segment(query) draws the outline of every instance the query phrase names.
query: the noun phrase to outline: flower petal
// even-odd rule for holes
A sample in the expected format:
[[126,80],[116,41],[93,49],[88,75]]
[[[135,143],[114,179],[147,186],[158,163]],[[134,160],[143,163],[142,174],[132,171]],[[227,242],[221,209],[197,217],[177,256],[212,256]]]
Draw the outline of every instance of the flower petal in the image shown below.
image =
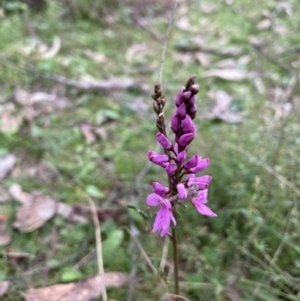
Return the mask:
[[211,217],[213,217],[217,216],[210,208],[203,204],[199,203],[196,203],[195,201],[195,205],[197,209],[200,214],[205,215]]
[[163,198],[157,194],[155,193],[150,194],[147,198],[146,201],[146,203],[147,205],[153,207],[151,206],[156,206],[160,204],[161,203]]

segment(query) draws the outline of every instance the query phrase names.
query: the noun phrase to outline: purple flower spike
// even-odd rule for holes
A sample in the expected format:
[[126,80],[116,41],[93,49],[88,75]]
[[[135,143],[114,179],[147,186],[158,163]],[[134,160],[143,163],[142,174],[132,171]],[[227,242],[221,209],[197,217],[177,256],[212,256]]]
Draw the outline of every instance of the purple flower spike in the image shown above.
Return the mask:
[[167,193],[169,192],[169,188],[157,182],[153,182],[152,186],[155,194],[159,194],[157,195],[163,196]]
[[154,223],[153,227],[152,232],[156,232],[158,231],[160,232],[160,236],[162,236],[166,235],[169,231],[171,220],[175,226],[176,225],[176,221],[172,213],[167,207],[163,205],[157,213]]
[[148,155],[149,161],[160,166],[165,167],[165,162],[166,164],[169,160],[169,159],[168,155],[164,154],[159,154],[153,151],[149,151]]
[[184,184],[180,183],[177,186],[178,196],[179,194],[180,199],[184,199],[183,200],[187,199],[188,193],[187,189],[185,188]]
[[208,158],[202,159],[204,158],[199,157],[199,159],[196,167],[191,168],[190,170],[192,173],[196,173],[204,170],[208,167],[210,163],[210,159]]
[[175,133],[179,131],[180,129],[180,119],[178,115],[176,114],[175,113],[171,119],[171,128]]
[[193,185],[197,185],[198,186],[200,190],[207,189],[212,179],[212,177],[208,175],[203,176],[199,177],[195,177],[195,175],[193,174],[191,174],[187,176],[187,186],[189,187]]
[[163,135],[163,134],[159,132],[156,136],[157,140],[162,147],[167,150],[171,150],[172,148],[172,144],[168,139],[168,138]]
[[188,115],[187,114],[183,120],[182,118],[182,128],[184,133],[195,133],[195,125],[190,116]]
[[194,133],[186,133],[188,134],[184,134],[179,138],[178,143],[180,146],[184,147],[188,145],[193,139],[194,137]]
[[173,176],[175,173],[177,169],[177,165],[174,163],[166,163],[166,165],[165,169],[168,174],[168,175]]
[[166,199],[155,193],[153,193],[149,195],[146,200],[146,204],[151,207],[157,206],[158,205],[162,203],[163,204],[168,208],[171,208],[171,205],[168,199]]
[[196,208],[199,213],[206,216],[213,217],[217,216],[210,208],[203,204],[207,203],[207,189],[205,190],[199,191],[196,198],[192,198],[191,201],[191,202]]
[[176,113],[177,113],[179,117],[184,118],[186,115],[186,105],[187,104],[183,103],[176,109]]

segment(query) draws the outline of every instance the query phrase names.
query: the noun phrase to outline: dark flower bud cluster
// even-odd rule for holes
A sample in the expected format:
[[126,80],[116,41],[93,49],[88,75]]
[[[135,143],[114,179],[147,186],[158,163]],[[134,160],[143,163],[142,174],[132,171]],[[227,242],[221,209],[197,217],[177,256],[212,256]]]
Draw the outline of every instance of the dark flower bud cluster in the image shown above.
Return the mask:
[[[146,202],[148,206],[161,206],[156,216],[152,231],[154,232],[159,231],[161,236],[168,234],[171,222],[176,226],[176,221],[174,216],[175,208],[179,201],[172,201],[173,196],[178,195],[179,199],[184,200],[190,199],[191,204],[197,209],[200,214],[212,217],[217,216],[214,212],[206,206],[207,200],[208,187],[211,181],[212,177],[208,175],[197,177],[196,173],[203,171],[209,166],[210,162],[209,158],[204,158],[196,154],[187,160],[188,145],[192,142],[196,133],[196,128],[193,120],[196,116],[197,111],[196,100],[196,95],[199,91],[199,87],[195,82],[195,76],[192,76],[188,81],[185,87],[181,88],[175,99],[176,110],[171,120],[171,128],[175,136],[175,143],[173,144],[166,136],[164,129],[164,125],[161,124],[161,119],[165,102],[160,85],[155,86],[154,94],[152,96],[155,101],[153,107],[158,116],[157,124],[159,131],[156,136],[158,142],[165,150],[165,154],[159,154],[153,151],[149,151],[148,158],[151,162],[164,168],[169,178],[169,187],[166,187],[157,182],[153,182],[153,192],[147,197]],[[198,192],[196,196],[189,193],[189,189],[196,187]]]

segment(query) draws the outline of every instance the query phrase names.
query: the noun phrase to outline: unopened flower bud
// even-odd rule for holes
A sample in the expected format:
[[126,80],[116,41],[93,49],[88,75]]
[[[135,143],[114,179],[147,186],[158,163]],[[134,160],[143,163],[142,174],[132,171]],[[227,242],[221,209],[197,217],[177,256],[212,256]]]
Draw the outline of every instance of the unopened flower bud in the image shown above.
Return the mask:
[[165,169],[168,174],[168,175],[173,176],[175,173],[177,169],[177,165],[174,163],[166,163],[166,165]]
[[193,139],[194,137],[194,133],[188,133],[183,135],[179,138],[178,143],[179,145],[183,147],[187,146]]
[[190,98],[191,94],[191,92],[189,91],[185,92],[183,95],[185,100],[188,100]]
[[171,150],[172,148],[172,144],[168,139],[168,138],[163,135],[163,134],[159,132],[156,136],[157,140],[162,147],[167,150]]
[[179,117],[184,118],[186,115],[186,105],[187,104],[183,103],[176,109],[176,113],[177,113]]
[[183,98],[182,93],[178,92],[180,93],[177,93],[177,95],[175,99],[175,103],[178,108],[183,102]]
[[171,119],[171,128],[175,133],[179,131],[180,127],[180,119],[178,115],[176,114],[175,113]]
[[190,88],[191,93],[193,94],[197,94],[199,91],[199,85],[197,84],[193,84]]
[[149,161],[160,166],[165,167],[165,165],[169,160],[169,156],[165,154],[159,154],[153,151],[149,151],[148,156]]
[[161,100],[161,105],[164,107],[166,103],[166,101],[164,97],[162,97]]

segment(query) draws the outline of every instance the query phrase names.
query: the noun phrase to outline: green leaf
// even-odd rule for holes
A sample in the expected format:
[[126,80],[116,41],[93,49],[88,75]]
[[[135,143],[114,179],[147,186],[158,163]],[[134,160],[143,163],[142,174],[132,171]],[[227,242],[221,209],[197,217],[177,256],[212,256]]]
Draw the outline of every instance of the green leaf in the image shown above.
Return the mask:
[[63,282],[70,282],[79,280],[83,278],[83,274],[79,271],[77,270],[67,270],[61,274],[60,280]]
[[122,230],[118,229],[117,229],[109,233],[107,238],[103,243],[103,249],[102,247],[103,257],[105,258],[111,255],[113,251],[117,249],[121,244],[123,240],[124,236],[124,232]]
[[95,186],[93,185],[88,185],[85,190],[87,194],[91,196],[91,197],[98,198],[104,198],[105,196],[105,194]]
[[126,206],[130,209],[133,209],[142,216],[144,220],[148,220],[148,215],[144,212],[136,207],[132,205],[128,205]]

